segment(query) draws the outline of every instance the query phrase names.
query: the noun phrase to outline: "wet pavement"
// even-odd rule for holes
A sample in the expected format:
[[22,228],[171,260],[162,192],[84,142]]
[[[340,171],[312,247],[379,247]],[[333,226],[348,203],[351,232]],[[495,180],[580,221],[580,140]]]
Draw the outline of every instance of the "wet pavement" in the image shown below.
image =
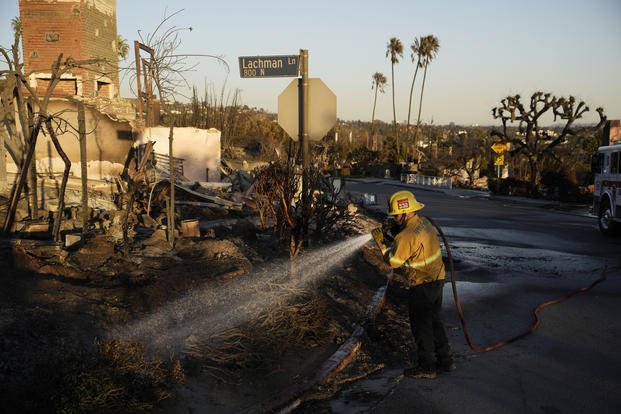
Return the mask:
[[[588,286],[605,274],[606,279],[588,291],[546,308],[540,313],[541,325],[533,334],[499,349],[484,353],[476,353],[468,347],[456,312],[450,283],[445,284],[443,313],[449,339],[456,354],[457,370],[432,380],[403,378],[401,367],[391,367],[346,387],[329,405],[333,413],[373,412],[378,413],[459,413],[468,412],[491,413],[621,413],[621,353],[618,348],[621,331],[621,238],[612,239],[599,235],[586,206],[569,206],[542,200],[492,197],[488,193],[462,189],[442,190],[410,186],[434,209],[450,242],[456,269],[457,290],[464,310],[468,330],[476,346],[484,346],[508,339],[529,329],[534,320],[532,311],[539,304]],[[378,204],[366,207],[385,212],[385,195],[407,185],[386,180],[368,179],[347,183],[352,194],[377,193]],[[430,190],[454,199],[496,199],[493,208],[503,210],[495,216],[486,212],[485,217],[478,217],[467,203],[457,204],[455,213],[430,196]],[[463,219],[458,213],[460,207],[464,209]]]
[[[395,387],[370,408],[377,413],[433,412],[448,413],[476,412],[485,413],[584,413],[588,412],[617,413],[621,411],[621,381],[619,376],[621,357],[618,348],[621,326],[618,319],[621,290],[621,273],[617,271],[608,275],[608,279],[588,292],[542,311],[542,327],[529,337],[488,353],[478,354],[468,349],[462,336],[447,286],[444,310],[451,343],[457,355],[457,371],[439,376],[437,380],[420,380],[398,377],[399,372],[388,372],[384,374],[397,378]],[[529,326],[532,318],[529,311],[539,302],[562,295],[578,287],[581,283],[521,279],[508,284],[495,284],[484,288],[459,286],[470,327],[469,331],[479,345],[485,345],[516,335]]]

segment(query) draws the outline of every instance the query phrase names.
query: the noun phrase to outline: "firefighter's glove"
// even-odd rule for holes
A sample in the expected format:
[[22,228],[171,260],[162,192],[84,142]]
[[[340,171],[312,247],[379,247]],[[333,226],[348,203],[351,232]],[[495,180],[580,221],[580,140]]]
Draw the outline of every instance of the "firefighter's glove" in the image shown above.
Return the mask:
[[382,253],[383,254],[384,254],[386,250],[386,246],[384,242],[384,236],[381,228],[376,228],[371,231],[371,234],[375,242]]
[[384,241],[392,242],[394,239],[394,235],[395,235],[400,232],[398,225],[394,220],[390,219],[388,219],[382,223],[382,231],[384,235],[385,240]]

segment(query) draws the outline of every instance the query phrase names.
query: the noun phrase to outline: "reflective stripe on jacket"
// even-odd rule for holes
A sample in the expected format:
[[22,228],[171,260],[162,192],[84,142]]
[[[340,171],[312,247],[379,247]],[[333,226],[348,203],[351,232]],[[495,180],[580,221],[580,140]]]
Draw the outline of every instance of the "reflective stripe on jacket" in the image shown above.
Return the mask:
[[416,215],[408,220],[404,229],[397,234],[392,245],[385,252],[385,257],[392,268],[401,268],[404,272],[411,287],[424,283],[445,279],[445,270],[439,240],[434,228],[426,218]]

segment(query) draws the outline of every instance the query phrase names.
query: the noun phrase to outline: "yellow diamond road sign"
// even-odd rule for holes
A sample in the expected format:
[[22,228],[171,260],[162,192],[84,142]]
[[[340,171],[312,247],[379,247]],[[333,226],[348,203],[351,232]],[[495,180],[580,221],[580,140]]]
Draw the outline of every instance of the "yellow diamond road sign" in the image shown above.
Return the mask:
[[501,154],[507,150],[507,145],[503,143],[497,142],[491,146],[492,150],[498,154]]
[[495,160],[494,165],[504,165],[504,155],[498,155]]
[[[336,123],[336,96],[325,84],[320,78],[308,78],[309,84],[308,89],[309,93],[308,124],[308,129],[309,139],[313,141],[321,140],[325,135]],[[298,141],[299,135],[298,88],[298,79],[293,79],[278,97],[278,122],[285,131],[294,141]]]

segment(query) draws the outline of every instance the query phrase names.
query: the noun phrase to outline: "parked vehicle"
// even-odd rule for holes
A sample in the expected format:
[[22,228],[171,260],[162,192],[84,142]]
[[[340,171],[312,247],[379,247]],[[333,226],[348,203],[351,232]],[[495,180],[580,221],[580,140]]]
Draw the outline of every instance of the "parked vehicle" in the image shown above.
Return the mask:
[[594,174],[594,186],[593,211],[598,217],[598,227],[603,234],[610,235],[615,234],[621,227],[621,145],[601,146],[594,155],[592,161],[592,170]]

